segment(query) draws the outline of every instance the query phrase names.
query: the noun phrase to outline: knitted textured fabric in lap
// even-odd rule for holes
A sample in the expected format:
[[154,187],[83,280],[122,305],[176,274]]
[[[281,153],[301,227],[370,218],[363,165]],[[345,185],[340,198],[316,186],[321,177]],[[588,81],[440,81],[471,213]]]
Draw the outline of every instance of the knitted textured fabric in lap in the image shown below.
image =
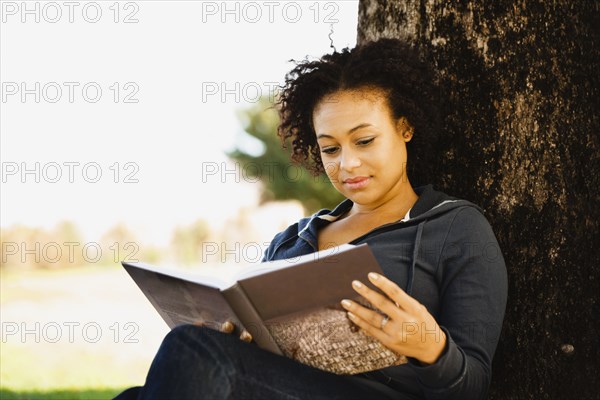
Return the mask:
[[266,322],[267,328],[283,352],[285,356],[319,369],[339,374],[355,374],[406,363],[406,357],[399,355],[382,345],[379,341],[360,330],[348,319],[346,311],[340,308],[323,308],[285,320],[270,321]]

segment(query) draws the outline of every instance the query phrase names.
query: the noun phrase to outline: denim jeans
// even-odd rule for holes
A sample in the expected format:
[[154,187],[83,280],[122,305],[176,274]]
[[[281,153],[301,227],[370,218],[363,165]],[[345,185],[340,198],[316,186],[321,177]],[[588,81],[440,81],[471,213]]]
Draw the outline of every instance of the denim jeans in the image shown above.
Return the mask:
[[350,376],[338,375],[313,368],[290,359],[261,349],[254,344],[244,342],[234,335],[222,333],[208,328],[191,325],[182,325],[173,329],[164,339],[151,365],[144,386],[127,389],[116,397],[115,400],[145,399],[318,399],[412,399],[379,382],[356,375]]

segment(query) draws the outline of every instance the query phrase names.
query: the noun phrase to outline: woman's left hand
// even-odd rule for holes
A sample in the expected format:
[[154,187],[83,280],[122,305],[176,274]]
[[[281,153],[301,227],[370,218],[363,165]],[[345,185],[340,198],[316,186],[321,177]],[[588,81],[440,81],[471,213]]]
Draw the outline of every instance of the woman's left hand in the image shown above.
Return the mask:
[[342,300],[342,305],[348,312],[348,317],[353,322],[388,348],[398,354],[418,359],[421,363],[426,365],[434,363],[442,353],[445,347],[447,338],[444,332],[439,326],[432,315],[427,311],[426,307],[410,296],[393,282],[380,274],[370,273],[369,280],[378,288],[385,293],[387,297],[369,288],[358,281],[353,281],[353,288],[376,308],[382,311],[385,315],[365,307],[357,303],[346,299]]

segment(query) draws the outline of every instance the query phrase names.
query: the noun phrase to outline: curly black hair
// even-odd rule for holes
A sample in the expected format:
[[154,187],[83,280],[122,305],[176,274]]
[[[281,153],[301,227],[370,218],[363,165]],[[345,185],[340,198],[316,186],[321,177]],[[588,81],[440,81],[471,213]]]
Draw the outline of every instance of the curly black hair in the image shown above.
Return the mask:
[[276,104],[281,119],[277,132],[284,147],[291,141],[292,160],[306,166],[315,176],[324,172],[312,119],[313,110],[323,97],[341,90],[354,90],[378,88],[387,94],[387,100],[394,118],[405,117],[414,129],[413,139],[407,144],[407,151],[410,158],[408,173],[412,178],[420,163],[427,162],[433,154],[432,147],[435,142],[438,131],[439,110],[438,101],[439,95],[432,69],[421,58],[417,49],[399,39],[382,39],[360,45],[352,49],[345,48],[341,51],[325,55],[315,61],[304,60],[296,63],[295,68],[287,73]]

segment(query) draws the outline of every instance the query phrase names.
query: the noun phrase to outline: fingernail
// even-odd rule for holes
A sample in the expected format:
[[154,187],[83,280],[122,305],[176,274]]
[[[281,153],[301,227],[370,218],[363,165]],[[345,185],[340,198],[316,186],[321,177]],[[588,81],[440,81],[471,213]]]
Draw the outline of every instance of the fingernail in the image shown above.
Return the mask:
[[350,308],[352,304],[349,300],[345,299],[341,301],[342,306],[344,306],[346,308]]
[[368,274],[369,278],[373,280],[377,280],[379,279],[379,275],[375,273],[372,272]]
[[362,288],[362,283],[356,280],[355,279],[352,283],[354,287],[358,288]]
[[355,318],[356,320],[356,317],[353,313],[349,312],[347,312],[347,314],[349,318],[354,320]]
[[227,333],[231,333],[234,329],[234,328],[233,324],[229,321],[227,321],[223,323],[221,327],[221,330]]
[[243,341],[250,342],[252,339],[252,337],[250,333],[246,331],[243,331],[240,337]]

